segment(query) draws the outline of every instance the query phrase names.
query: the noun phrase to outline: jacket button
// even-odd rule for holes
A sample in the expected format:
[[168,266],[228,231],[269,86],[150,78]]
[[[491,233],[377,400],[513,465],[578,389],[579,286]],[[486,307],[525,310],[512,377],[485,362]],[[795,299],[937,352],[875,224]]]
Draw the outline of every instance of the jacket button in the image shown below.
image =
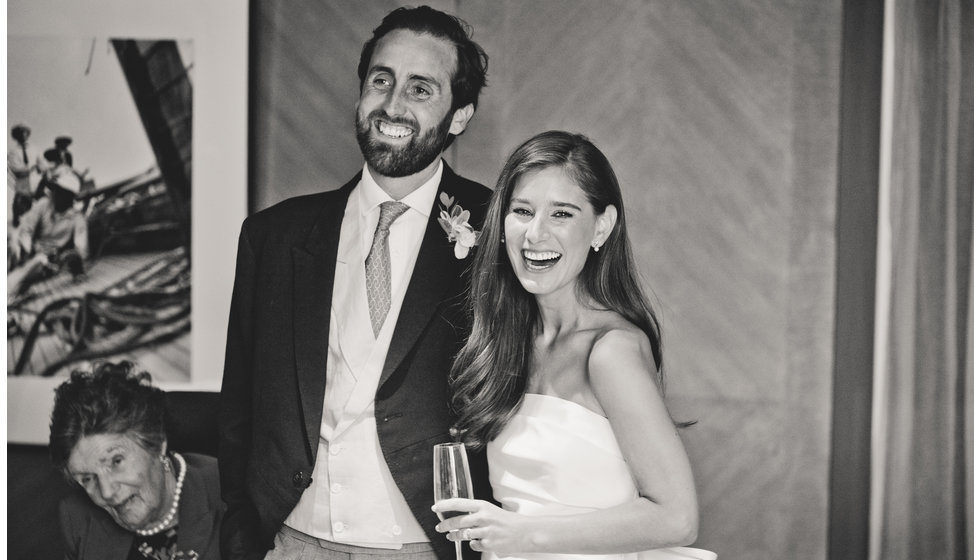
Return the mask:
[[308,487],[312,484],[312,477],[308,475],[302,471],[296,471],[293,475],[292,482],[294,487],[298,489],[304,489]]

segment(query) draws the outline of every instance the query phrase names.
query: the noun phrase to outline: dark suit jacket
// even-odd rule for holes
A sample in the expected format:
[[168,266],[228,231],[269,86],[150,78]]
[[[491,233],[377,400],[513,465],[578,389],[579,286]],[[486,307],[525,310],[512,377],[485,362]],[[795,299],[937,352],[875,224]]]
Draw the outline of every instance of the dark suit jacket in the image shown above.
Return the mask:
[[[318,447],[324,393],[332,292],[341,223],[349,195],[359,180],[359,174],[339,190],[292,198],[245,219],[241,232],[229,325],[220,414],[221,435],[219,460],[224,498],[229,508],[221,535],[225,558],[261,558],[272,545],[274,536],[310,482]],[[458,260],[439,223],[437,195],[374,399],[380,444],[393,478],[442,559],[453,560],[455,551],[446,537],[433,531],[438,519],[430,508],[433,502],[432,445],[449,440],[448,430],[453,420],[449,409],[447,377],[452,361],[469,331],[463,303],[468,283],[467,267],[472,257]],[[490,191],[486,187],[460,177],[445,165],[438,191],[455,197],[455,202],[471,212],[470,224],[480,229]],[[477,495],[489,500],[485,455],[471,457]]]
[[[219,560],[219,534],[224,507],[220,495],[217,461],[212,457],[187,453],[182,455],[186,460],[188,471],[185,479],[178,511],[178,550],[187,554],[192,550],[198,553],[200,560]],[[105,511],[94,504],[85,493],[78,489],[64,498],[59,506],[60,523],[67,549],[66,558],[82,560],[125,560],[133,543],[134,533],[121,528]]]

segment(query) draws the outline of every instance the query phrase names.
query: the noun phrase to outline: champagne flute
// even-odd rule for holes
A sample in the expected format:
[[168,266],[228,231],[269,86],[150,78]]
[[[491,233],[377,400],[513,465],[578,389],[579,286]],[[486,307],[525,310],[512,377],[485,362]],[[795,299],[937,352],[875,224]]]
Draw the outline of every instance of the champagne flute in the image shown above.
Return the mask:
[[[461,443],[442,443],[434,445],[434,498],[436,502],[444,499],[455,498],[473,498],[472,486],[465,446]],[[449,511],[437,513],[440,520],[466,514],[466,511]],[[457,560],[462,560],[461,541],[454,540]]]

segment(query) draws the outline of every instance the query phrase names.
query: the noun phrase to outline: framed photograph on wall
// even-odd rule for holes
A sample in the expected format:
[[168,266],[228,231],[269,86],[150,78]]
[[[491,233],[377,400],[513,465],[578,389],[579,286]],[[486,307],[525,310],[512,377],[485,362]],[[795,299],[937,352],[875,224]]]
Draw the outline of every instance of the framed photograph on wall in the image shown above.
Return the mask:
[[54,388],[74,369],[87,368],[93,360],[131,360],[153,375],[155,383],[167,390],[219,390],[226,328],[239,227],[247,209],[247,2],[222,0],[168,2],[12,0],[8,4],[7,126],[8,130],[7,419],[9,442],[45,443]]

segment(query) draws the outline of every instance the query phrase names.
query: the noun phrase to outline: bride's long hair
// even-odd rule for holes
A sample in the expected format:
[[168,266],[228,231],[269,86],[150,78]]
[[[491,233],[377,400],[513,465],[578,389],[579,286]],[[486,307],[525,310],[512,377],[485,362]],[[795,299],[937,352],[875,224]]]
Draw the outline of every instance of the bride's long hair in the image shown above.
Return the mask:
[[525,290],[514,273],[503,244],[504,222],[516,182],[523,175],[546,168],[560,167],[585,193],[594,211],[599,214],[610,204],[617,208],[618,218],[611,233],[599,252],[590,252],[576,283],[580,299],[587,302],[589,298],[603,307],[615,311],[643,330],[649,339],[655,360],[658,386],[663,390],[661,326],[641,285],[627,235],[622,195],[618,181],[606,157],[583,135],[559,131],[548,131],[534,136],[515,150],[506,163],[497,182],[475,255],[469,302],[473,318],[471,335],[454,361],[451,376],[452,406],[458,417],[454,432],[457,438],[473,448],[481,448],[497,436],[514,413],[525,392],[534,333],[539,321],[538,308],[534,297]]

